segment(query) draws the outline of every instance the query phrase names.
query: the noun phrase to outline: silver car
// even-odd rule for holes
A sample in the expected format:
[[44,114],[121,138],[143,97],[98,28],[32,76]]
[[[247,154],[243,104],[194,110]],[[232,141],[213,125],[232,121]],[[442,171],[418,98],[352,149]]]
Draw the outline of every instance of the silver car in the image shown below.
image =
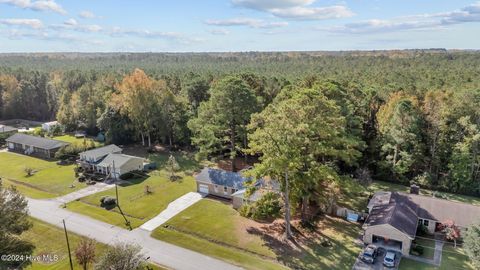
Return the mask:
[[377,255],[377,247],[374,245],[368,245],[364,250],[364,251],[362,254],[361,259],[365,262],[373,264]]
[[395,265],[396,253],[393,251],[388,250],[386,254],[383,261],[383,265],[387,267],[394,267]]

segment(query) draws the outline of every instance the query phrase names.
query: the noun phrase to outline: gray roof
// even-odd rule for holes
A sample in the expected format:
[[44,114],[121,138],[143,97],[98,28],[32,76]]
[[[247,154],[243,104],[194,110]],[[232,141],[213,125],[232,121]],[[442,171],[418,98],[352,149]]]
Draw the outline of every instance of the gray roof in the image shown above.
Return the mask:
[[441,222],[448,220],[452,220],[458,225],[462,227],[467,227],[476,222],[480,222],[480,207],[465,203],[451,201],[444,199],[427,196],[411,194],[404,194],[407,198],[420,207],[417,210],[418,218],[434,220]]
[[226,171],[218,169],[208,168],[204,168],[199,174],[195,176],[196,181],[207,183],[211,183],[212,184],[225,186],[237,189],[243,189],[245,182],[251,180],[243,176],[239,173]]
[[379,225],[388,224],[409,236],[413,238],[416,236],[417,222],[418,218],[415,212],[408,203],[404,202],[400,202],[398,203],[392,203],[385,205],[374,206],[364,224],[364,226],[372,226]]
[[364,225],[368,226],[383,224],[389,224],[407,234],[411,235],[415,233],[418,219],[427,219],[440,222],[451,220],[461,227],[467,227],[476,222],[480,221],[480,207],[469,204],[451,201],[438,198],[420,195],[397,192],[376,192],[370,201],[369,206],[373,207]]
[[122,154],[117,154],[111,153],[106,156],[97,166],[106,167],[112,167],[114,162],[116,168],[120,168],[121,167],[126,163],[133,159],[139,159],[143,161],[145,159],[138,157]]
[[0,133],[15,132],[18,130],[17,128],[9,126],[4,125],[0,125]]
[[121,152],[122,150],[121,148],[113,144],[112,144],[105,146],[86,151],[79,153],[80,155],[84,155],[88,156],[93,157],[96,159],[98,159],[106,156],[111,153]]
[[69,143],[62,141],[35,136],[19,133],[17,133],[13,135],[6,139],[7,142],[22,144],[35,147],[37,148],[50,150],[59,148],[63,146],[69,145]]

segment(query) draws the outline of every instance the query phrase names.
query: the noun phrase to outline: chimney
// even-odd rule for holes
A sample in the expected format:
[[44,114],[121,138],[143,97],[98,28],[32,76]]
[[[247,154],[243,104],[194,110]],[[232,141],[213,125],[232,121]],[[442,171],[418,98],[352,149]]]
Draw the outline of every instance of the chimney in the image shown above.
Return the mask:
[[410,194],[414,194],[418,195],[419,194],[420,188],[418,185],[414,184],[413,183],[410,187]]

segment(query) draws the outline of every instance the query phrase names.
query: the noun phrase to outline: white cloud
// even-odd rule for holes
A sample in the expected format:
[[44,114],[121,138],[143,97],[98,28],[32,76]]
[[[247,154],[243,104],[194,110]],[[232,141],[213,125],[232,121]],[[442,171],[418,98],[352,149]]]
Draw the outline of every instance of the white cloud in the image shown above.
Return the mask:
[[79,12],[79,16],[86,19],[92,19],[97,17],[93,12],[86,10]]
[[346,7],[339,5],[340,6],[318,7],[296,7],[281,9],[273,9],[269,11],[273,14],[278,17],[291,19],[306,20],[320,20],[351,17],[355,14]]
[[205,24],[209,25],[220,26],[247,26],[253,28],[276,28],[288,26],[288,22],[267,22],[263,20],[256,19],[250,18],[230,18],[232,19],[216,20],[209,20],[205,21]]
[[232,0],[232,3],[237,6],[264,11],[272,9],[279,9],[295,7],[299,6],[303,6],[312,4],[316,0]]
[[388,20],[382,20],[374,19],[347,24],[340,26],[336,26],[325,28],[318,28],[318,29],[336,33],[344,33],[355,34],[370,33],[387,32],[407,30],[429,29],[440,28],[450,25],[472,22],[480,22],[480,1],[471,5],[465,7],[459,10],[449,12],[430,14],[422,14],[395,18]]
[[68,13],[58,4],[53,0],[39,0],[35,1],[27,0],[0,0],[0,3],[4,3],[25,9],[29,9],[37,11],[50,11],[58,13],[64,15]]
[[0,24],[2,24],[12,26],[24,26],[29,27],[34,29],[38,29],[43,28],[43,22],[37,19],[0,19]]
[[229,33],[231,32],[226,29],[212,29],[208,31],[210,33],[214,35],[226,35],[231,34]]
[[63,23],[66,25],[74,26],[79,24],[78,23],[75,19],[71,18],[67,20]]
[[315,7],[311,5],[316,1],[314,0],[232,0],[232,3],[236,6],[252,9],[269,13],[277,17],[295,20],[322,20],[329,19],[350,17],[354,15],[354,13],[344,5],[338,5],[322,7]]

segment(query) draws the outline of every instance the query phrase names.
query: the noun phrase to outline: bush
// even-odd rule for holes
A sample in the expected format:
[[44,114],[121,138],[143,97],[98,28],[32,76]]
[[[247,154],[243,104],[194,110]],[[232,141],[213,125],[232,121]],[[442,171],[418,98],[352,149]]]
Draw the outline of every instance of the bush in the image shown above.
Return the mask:
[[134,176],[134,174],[130,172],[128,172],[126,173],[121,175],[120,178],[121,180],[125,180],[132,179]]
[[104,196],[100,198],[101,205],[105,206],[109,206],[116,205],[117,203],[116,199],[112,197],[108,196]]
[[243,217],[250,218],[252,217],[252,209],[251,205],[247,204],[243,204],[238,210],[239,214]]
[[67,159],[73,156],[77,156],[79,153],[89,149],[95,148],[95,143],[88,139],[85,146],[83,142],[76,142],[60,148],[55,154],[55,158],[60,159]]
[[421,224],[419,226],[418,224],[417,231],[417,235],[422,236],[427,235],[428,233],[428,229],[425,225]]
[[272,192],[268,192],[261,197],[258,201],[252,204],[245,204],[240,207],[238,211],[241,216],[258,220],[265,220],[279,217],[281,213],[281,206],[280,197],[278,193]]
[[278,193],[272,192],[268,192],[261,197],[254,205],[254,210],[252,213],[252,218],[257,220],[261,220],[273,218],[276,218],[280,216],[281,206],[280,197]]
[[422,256],[424,252],[424,248],[422,246],[416,245],[415,246],[411,248],[411,252],[409,253],[413,254],[411,255]]

